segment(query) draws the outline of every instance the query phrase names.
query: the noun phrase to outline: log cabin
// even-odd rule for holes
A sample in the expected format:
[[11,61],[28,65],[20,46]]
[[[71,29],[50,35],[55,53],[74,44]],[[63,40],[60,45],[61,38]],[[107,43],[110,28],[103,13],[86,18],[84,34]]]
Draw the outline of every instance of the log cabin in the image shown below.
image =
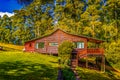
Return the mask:
[[[58,47],[62,42],[66,40],[71,41],[74,43],[75,43],[76,47],[72,52],[71,64],[75,65],[76,67],[78,64],[79,57],[80,58],[85,58],[86,56],[86,67],[88,66],[87,59],[87,57],[91,55],[98,56],[102,56],[103,58],[102,57],[102,62],[105,63],[104,58],[104,49],[100,48],[99,47],[100,44],[104,42],[105,41],[89,37],[79,35],[71,34],[60,29],[56,29],[55,31],[48,35],[35,39],[25,42],[25,51],[28,52],[37,52],[45,54],[52,54],[57,55],[58,53]],[[88,48],[88,42],[91,42],[97,44],[96,47],[97,48]],[[104,64],[103,65],[104,67]]]
[[45,36],[35,39],[25,42],[25,51],[30,52],[34,52],[45,53],[58,54],[58,45],[62,43],[62,42],[66,40],[74,42],[76,44],[76,48],[74,49],[79,50],[87,50],[88,53],[91,53],[92,51],[96,52],[96,51],[100,52],[101,54],[104,53],[99,51],[102,51],[102,49],[98,48],[100,46],[96,46],[98,47],[95,49],[88,49],[87,44],[88,42],[92,42],[98,44],[105,42],[102,40],[97,39],[89,37],[77,35],[68,33],[60,29],[58,29],[56,30],[50,34],[46,36]]

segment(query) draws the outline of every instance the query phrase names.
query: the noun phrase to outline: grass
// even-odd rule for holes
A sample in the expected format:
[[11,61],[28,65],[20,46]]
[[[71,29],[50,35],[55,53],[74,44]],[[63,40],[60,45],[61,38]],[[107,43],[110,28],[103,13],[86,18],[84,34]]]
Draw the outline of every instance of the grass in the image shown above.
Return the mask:
[[[20,46],[9,44],[0,43],[0,46],[2,46],[4,51],[0,51],[0,80],[57,80],[58,66],[57,59],[58,61],[57,57],[48,55],[44,55],[36,53],[32,53],[22,52],[22,50],[24,47],[25,46]],[[110,70],[105,72],[106,73],[101,73],[100,71],[92,70],[84,68],[82,68],[78,67],[77,70],[79,75],[81,79],[82,80],[120,80],[120,71],[117,72],[111,71]],[[62,67],[63,77],[66,80],[75,80],[75,77],[72,71],[68,68],[64,67],[63,69]]]
[[10,44],[0,43],[0,46],[4,47],[2,48],[9,51],[10,50],[18,50],[22,51],[24,47],[25,46],[21,46]]
[[117,72],[107,71],[105,73],[99,72],[101,71],[92,70],[84,68],[82,68],[78,67],[77,70],[79,75],[81,79],[82,80],[120,80],[120,76],[117,74],[115,73]]
[[57,57],[52,56],[48,55],[44,55],[36,53],[26,53],[19,51],[0,51],[0,80],[57,80],[58,66],[57,61]]

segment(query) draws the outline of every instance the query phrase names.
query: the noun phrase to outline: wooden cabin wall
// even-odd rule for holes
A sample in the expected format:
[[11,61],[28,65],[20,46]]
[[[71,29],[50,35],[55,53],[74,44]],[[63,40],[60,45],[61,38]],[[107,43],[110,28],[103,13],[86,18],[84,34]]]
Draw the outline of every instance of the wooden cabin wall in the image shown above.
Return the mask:
[[85,45],[84,47],[87,48],[87,39],[86,38],[82,38],[77,36],[68,34],[62,31],[59,30],[55,32],[51,35],[40,39],[39,39],[34,42],[36,43],[41,42],[45,42],[45,47],[41,49],[39,48],[40,49],[35,49],[35,51],[42,53],[50,53],[57,54],[58,52],[58,46],[49,46],[49,43],[52,42],[58,42],[56,43],[61,44],[63,41],[68,40],[74,42],[76,42],[83,41]]
[[25,44],[25,51],[30,52],[34,52],[35,50],[35,41],[31,41],[26,43]]

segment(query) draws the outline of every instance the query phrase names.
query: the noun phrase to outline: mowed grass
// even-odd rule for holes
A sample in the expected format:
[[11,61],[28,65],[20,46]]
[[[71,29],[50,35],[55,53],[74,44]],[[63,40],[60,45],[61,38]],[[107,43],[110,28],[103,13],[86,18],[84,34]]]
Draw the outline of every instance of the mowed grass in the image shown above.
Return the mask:
[[0,80],[57,80],[58,70],[58,68],[57,57],[48,55],[44,55],[36,53],[30,53],[18,51],[0,51]]
[[120,80],[120,75],[119,74],[120,72],[107,71],[104,73],[99,71],[93,70],[92,70],[85,68],[78,67],[77,70],[79,75],[81,79],[82,80]]

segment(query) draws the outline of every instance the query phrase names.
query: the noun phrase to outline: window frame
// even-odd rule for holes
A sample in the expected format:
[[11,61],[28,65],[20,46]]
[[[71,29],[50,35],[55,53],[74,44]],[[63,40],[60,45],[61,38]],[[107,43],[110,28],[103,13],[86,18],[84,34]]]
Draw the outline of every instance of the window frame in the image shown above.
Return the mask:
[[77,48],[84,49],[85,48],[85,44],[84,41],[80,41],[78,42],[74,42],[76,47]]
[[52,46],[58,46],[58,42],[49,42],[49,44],[47,45]]
[[35,48],[38,49],[43,49],[45,46],[45,42],[36,42]]

